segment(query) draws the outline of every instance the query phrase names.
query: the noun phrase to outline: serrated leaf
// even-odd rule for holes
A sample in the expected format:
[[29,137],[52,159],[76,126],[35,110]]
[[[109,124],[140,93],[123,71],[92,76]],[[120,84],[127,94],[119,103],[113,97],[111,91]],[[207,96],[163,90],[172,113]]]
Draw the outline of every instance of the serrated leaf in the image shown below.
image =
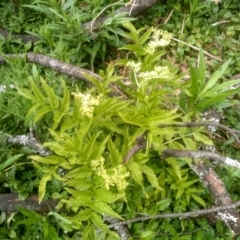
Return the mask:
[[65,217],[72,222],[80,222],[88,220],[91,216],[92,211],[91,209],[87,209],[85,210],[84,210],[75,215],[76,216],[70,217]]
[[32,156],[29,156],[29,158],[35,161],[46,164],[51,164],[55,165],[60,164],[60,163],[65,161],[65,159],[61,157],[54,155],[50,155],[46,157],[43,157],[36,155]]
[[204,135],[198,132],[194,133],[194,139],[197,141],[199,141],[205,144],[206,145],[213,145],[213,143],[211,139]]
[[49,103],[52,109],[53,110],[54,110],[58,109],[59,105],[59,102],[57,97],[52,88],[42,79],[41,78],[41,82],[44,89],[49,99]]
[[45,102],[45,98],[44,96],[36,85],[32,79],[30,79],[30,81],[31,89],[35,97],[35,102],[40,104],[44,104],[45,106],[46,100]]
[[66,186],[65,190],[69,193],[75,198],[86,198],[91,199],[93,198],[93,194],[92,191],[86,190],[78,190],[70,188],[67,188]]
[[169,205],[173,202],[169,199],[167,198],[165,199],[160,200],[162,201],[157,202],[156,206],[158,211],[162,211],[169,207]]
[[61,199],[62,202],[65,203],[71,207],[78,207],[83,206],[90,207],[92,203],[91,199],[84,197],[80,197],[82,198],[76,198],[67,200],[65,199]]
[[60,123],[62,119],[65,114],[65,113],[62,112],[58,110],[56,110],[55,109],[54,114],[53,121],[54,119],[53,123],[53,127],[52,125],[51,130],[55,130],[59,125],[59,123]]
[[70,94],[68,89],[66,85],[64,80],[62,80],[63,92],[64,90],[63,95],[63,97],[60,102],[60,106],[59,111],[63,113],[67,113],[69,111],[70,101]]
[[102,219],[99,215],[94,212],[92,214],[91,221],[95,224],[97,228],[101,229],[101,230],[110,234],[111,234],[111,232],[106,224],[105,225]]
[[71,179],[70,178],[78,179],[82,179],[90,177],[92,174],[92,169],[87,166],[80,166],[82,167],[75,168],[67,173],[65,176],[65,178]]
[[96,239],[95,232],[94,228],[93,228],[92,224],[89,224],[84,228],[83,233],[82,239],[89,239],[94,240]]
[[69,187],[74,187],[74,188],[82,190],[83,189],[87,189],[92,187],[92,182],[88,181],[90,180],[82,179],[71,179],[67,181],[64,184]]
[[[34,123],[38,122],[43,116],[49,112],[53,111],[52,110],[50,106],[46,106],[42,107],[43,108],[37,110],[36,113],[35,117],[34,118]],[[29,113],[33,111],[34,110],[30,109]],[[35,106],[37,106],[36,104]]]
[[38,201],[39,199],[39,205],[44,197],[46,190],[46,186],[47,182],[51,180],[51,177],[52,173],[48,173],[50,174],[45,174],[40,181],[39,186],[39,197]]
[[146,176],[148,180],[151,184],[154,187],[160,190],[162,190],[162,189],[159,185],[158,180],[153,170],[149,167],[145,165],[140,165],[142,171]]
[[110,207],[110,206],[103,202],[93,202],[91,206],[90,207],[95,211],[101,214],[106,214],[106,215],[111,217],[116,218],[123,220],[123,218]]
[[36,102],[36,98],[35,97],[30,90],[24,89],[22,89],[17,86],[18,93],[25,98],[30,100],[34,102]]
[[119,199],[123,198],[125,195],[125,193],[118,194],[114,193],[111,192],[103,189],[96,189],[93,194],[94,198],[98,201],[100,201],[108,203],[113,203]]
[[198,196],[194,194],[191,194],[191,197],[197,202],[203,206],[206,207],[206,204],[204,200]]
[[178,177],[180,180],[182,177],[182,175],[180,166],[178,162],[175,158],[167,158],[166,160],[172,167],[174,171],[174,172]]
[[110,137],[108,141],[109,156],[113,165],[114,166],[118,165],[122,162],[123,158],[121,154],[120,153],[117,148],[112,141],[112,140]]
[[83,150],[84,156],[85,161],[88,162],[94,151],[94,147],[96,146],[96,141],[98,137],[101,133],[101,131],[97,132],[94,136],[93,135],[87,144],[85,145]]
[[141,166],[133,161],[129,161],[127,165],[127,167],[129,170],[131,174],[131,175],[136,182],[142,187],[143,187],[143,178],[142,173]]

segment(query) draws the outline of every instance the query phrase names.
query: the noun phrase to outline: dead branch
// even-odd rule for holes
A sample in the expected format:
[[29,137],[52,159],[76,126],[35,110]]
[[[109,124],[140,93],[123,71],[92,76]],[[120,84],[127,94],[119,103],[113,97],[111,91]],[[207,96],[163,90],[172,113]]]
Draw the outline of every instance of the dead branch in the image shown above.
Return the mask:
[[213,122],[186,122],[182,123],[178,123],[162,124],[158,126],[161,128],[172,126],[181,127],[186,127],[190,128],[202,126],[214,126],[226,131],[230,133],[238,144],[240,145],[240,141],[238,137],[232,129],[226,126],[219,123]]
[[[122,240],[128,240],[131,236],[131,235],[128,228],[126,226],[122,225],[116,225],[118,226],[114,226],[113,229],[120,235],[121,239]],[[118,219],[112,218],[113,217],[104,216],[103,219],[111,224],[116,224],[114,223],[122,222]]]
[[224,164],[235,168],[240,169],[240,162],[237,160],[232,159],[228,157],[223,156],[218,154],[206,151],[202,151],[184,150],[166,149],[164,151],[163,149],[162,156],[163,158],[172,157],[192,158],[194,159],[199,158],[203,158],[220,162]]
[[7,58],[21,58],[26,59],[27,62],[39,64],[39,65],[50,68],[56,71],[57,72],[64,74],[70,77],[72,77],[76,79],[85,81],[89,83],[89,81],[85,75],[86,74],[91,76],[101,81],[102,79],[100,76],[91,71],[66,63],[60,61],[56,59],[55,58],[40,54],[32,53],[28,53],[24,54],[7,54],[4,56],[0,56],[0,64],[4,64],[7,63]]
[[[152,7],[157,3],[163,1],[161,0],[132,0],[124,6],[118,9],[113,13],[113,16],[119,13],[125,13],[125,16],[132,16],[132,17],[140,15],[143,12]],[[86,29],[87,29],[91,31],[91,32],[98,29],[100,26],[104,25],[104,22],[110,18],[112,18],[112,16],[108,14],[108,15],[105,16],[97,19],[96,20],[85,23],[80,27]]]
[[[230,205],[232,204],[232,200],[224,184],[217,174],[213,169],[209,167],[208,167],[202,160],[197,163],[192,163],[191,168],[199,177],[201,181],[214,197],[216,205],[219,206],[223,206]],[[240,216],[236,208],[232,208],[230,209],[226,209],[223,211],[218,211],[216,215],[219,219],[223,221],[235,234],[240,235]]]
[[58,202],[58,200],[56,200],[50,199],[46,201],[42,201],[39,205],[38,201],[38,197],[37,195],[33,195],[29,196],[26,200],[21,200],[18,198],[18,194],[12,193],[8,193],[10,194],[0,194],[0,203],[1,201],[0,207],[0,211],[9,212],[14,212],[18,211],[17,208],[17,207],[21,207],[34,211],[42,213],[46,213],[51,211],[51,209],[55,209],[56,206]]
[[0,35],[1,35],[5,38],[7,38],[9,36],[13,37],[14,39],[18,39],[22,40],[23,43],[26,44],[29,42],[32,42],[33,44],[41,39],[38,38],[38,37],[26,34],[13,34],[2,28],[0,28]]
[[153,216],[148,216],[140,217],[132,219],[125,221],[123,221],[109,225],[109,226],[107,227],[112,228],[116,226],[131,224],[137,222],[146,221],[154,219],[174,218],[184,218],[207,214],[214,213],[222,211],[231,209],[240,206],[240,201],[238,201],[236,202],[228,205],[222,206],[214,207],[207,209],[201,210],[197,210],[181,213],[174,213],[160,214]]
[[9,135],[7,137],[7,141],[10,143],[16,143],[24,146],[26,145],[37,151],[41,156],[46,156],[50,154],[50,150],[42,146],[41,142],[33,135],[32,131],[30,131],[30,133],[26,135],[17,135],[13,136]]

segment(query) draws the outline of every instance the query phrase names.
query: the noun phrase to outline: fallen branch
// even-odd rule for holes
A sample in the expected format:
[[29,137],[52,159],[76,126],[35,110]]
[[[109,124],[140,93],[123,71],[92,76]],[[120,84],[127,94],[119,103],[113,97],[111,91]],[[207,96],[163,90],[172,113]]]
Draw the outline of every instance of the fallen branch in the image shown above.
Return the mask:
[[10,193],[8,194],[0,194],[0,211],[9,212],[14,212],[18,211],[17,208],[17,207],[21,207],[34,211],[42,213],[46,213],[51,211],[51,209],[55,209],[56,206],[59,201],[57,200],[50,199],[46,201],[43,201],[39,204],[37,195],[30,195],[27,199],[23,200],[21,200],[18,198],[18,194]]
[[50,68],[56,71],[57,72],[64,74],[70,77],[72,77],[76,79],[85,81],[89,83],[89,81],[86,77],[85,74],[94,77],[100,81],[103,79],[98,75],[96,74],[91,71],[66,63],[60,61],[56,59],[55,58],[40,54],[32,53],[27,53],[25,54],[7,54],[4,56],[0,56],[0,64],[4,64],[7,63],[7,58],[21,58],[26,59],[27,62],[39,64],[39,65]]
[[[230,195],[227,190],[223,182],[214,170],[206,165],[204,161],[203,162],[202,160],[197,163],[192,162],[194,164],[190,165],[192,170],[198,175],[201,181],[204,185],[210,192],[214,198],[215,200],[215,204],[219,206],[224,206],[232,204],[232,200]],[[222,211],[217,212],[216,216],[228,226],[235,234],[240,235],[240,216],[237,209],[233,208]]]
[[9,36],[13,37],[14,39],[18,39],[22,40],[23,43],[26,44],[29,42],[32,42],[33,44],[41,39],[39,38],[38,37],[26,34],[13,34],[2,28],[0,28],[0,35],[1,35],[5,38],[7,38]]
[[[21,145],[26,146],[26,145],[37,151],[41,156],[46,156],[50,154],[50,150],[42,146],[41,142],[33,135],[32,131],[30,131],[30,133],[26,135],[7,135],[6,137],[8,142],[11,143],[15,143]],[[3,134],[5,133],[0,133]]]
[[159,125],[160,128],[169,127],[169,126],[184,127],[193,128],[191,127],[208,126],[214,126],[226,131],[230,133],[238,144],[240,145],[240,141],[238,137],[232,129],[226,126],[219,123],[213,122],[186,122],[182,123],[177,123],[163,124]]
[[240,201],[237,201],[237,202],[224,206],[213,207],[208,209],[201,210],[197,210],[181,213],[174,213],[160,214],[153,216],[148,216],[140,217],[128,220],[115,223],[108,226],[110,228],[112,228],[116,226],[131,224],[137,222],[147,221],[150,220],[155,219],[174,218],[181,218],[194,217],[200,215],[204,215],[212,213],[220,212],[226,210],[232,209],[237,207],[240,206]]
[[240,162],[237,160],[232,159],[228,157],[223,156],[218,154],[206,151],[202,151],[184,150],[166,149],[164,151],[163,149],[162,156],[163,158],[172,157],[192,158],[194,159],[199,158],[203,158],[220,162],[228,166],[234,167],[235,168],[240,169]]
[[[125,16],[130,16],[132,17],[140,15],[143,12],[152,7],[157,3],[163,1],[161,0],[132,0],[124,6],[120,8],[115,11],[114,11],[113,15],[115,15],[119,13],[125,13],[124,17]],[[90,30],[91,32],[98,29],[99,27],[103,25],[105,21],[113,17],[110,15],[106,15],[106,16],[96,19],[93,21],[88,22],[83,24],[81,27],[82,28]]]

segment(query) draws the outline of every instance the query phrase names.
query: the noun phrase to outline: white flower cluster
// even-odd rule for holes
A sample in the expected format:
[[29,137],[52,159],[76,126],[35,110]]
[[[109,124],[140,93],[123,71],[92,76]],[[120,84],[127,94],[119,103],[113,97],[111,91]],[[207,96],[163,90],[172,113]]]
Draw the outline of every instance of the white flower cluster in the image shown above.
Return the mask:
[[146,82],[152,79],[156,78],[160,78],[164,79],[169,78],[170,75],[169,68],[165,66],[166,67],[157,66],[151,71],[141,72],[138,76],[144,80],[144,82]]
[[141,67],[142,63],[138,62],[139,63],[132,62],[134,61],[130,61],[128,62],[127,62],[126,66],[129,67],[131,67],[133,71],[137,72],[136,73],[140,72]]
[[106,189],[109,190],[110,188],[110,186],[117,186],[118,190],[125,189],[128,184],[126,180],[126,178],[130,176],[130,173],[126,171],[123,165],[118,165],[117,167],[113,168],[113,173],[109,175],[104,167],[104,163],[105,159],[101,157],[99,160],[92,160],[91,163],[92,169],[96,172],[98,176],[101,176],[104,180]]
[[102,100],[103,95],[101,94],[96,97],[94,97],[89,94],[75,93],[73,91],[72,95],[76,98],[80,100],[81,104],[82,105],[80,109],[83,115],[88,116],[90,119],[93,115],[94,109],[94,105],[95,106],[99,105],[101,100]]
[[173,35],[165,31],[158,29],[153,29],[153,34],[152,38],[153,38],[148,44],[147,49],[146,47],[146,52],[151,55],[155,52],[156,48],[160,47],[164,47],[168,45],[170,42],[172,36]]

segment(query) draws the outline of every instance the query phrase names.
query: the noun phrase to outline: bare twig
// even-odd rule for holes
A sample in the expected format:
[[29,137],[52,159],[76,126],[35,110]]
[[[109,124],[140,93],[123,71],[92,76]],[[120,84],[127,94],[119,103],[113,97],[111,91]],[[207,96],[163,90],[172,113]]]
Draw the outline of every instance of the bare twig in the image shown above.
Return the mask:
[[107,227],[112,228],[116,226],[131,224],[137,222],[146,221],[154,219],[174,218],[184,218],[207,214],[214,213],[222,211],[231,209],[240,206],[240,201],[235,202],[235,203],[224,206],[213,207],[208,209],[201,210],[197,210],[181,213],[174,213],[160,214],[152,216],[140,217],[132,219],[126,221],[122,221],[117,223],[112,224]]
[[228,157],[223,156],[218,154],[206,151],[202,151],[184,150],[166,149],[164,151],[163,149],[162,155],[164,158],[169,157],[173,157],[192,158],[194,159],[199,158],[203,158],[211,160],[218,161],[228,166],[234,167],[235,168],[240,169],[240,162],[237,160],[232,159]]
[[238,137],[232,129],[222,124],[213,122],[186,122],[182,123],[177,123],[163,124],[159,125],[160,128],[172,126],[183,127],[190,127],[188,128],[203,126],[214,126],[226,131],[230,133],[238,144],[240,145],[240,141]]
[[[192,45],[193,44],[189,44],[183,41],[173,37],[171,39],[179,43],[181,43],[188,46],[193,49],[199,51],[200,51],[200,48],[197,47]],[[220,62],[222,62],[222,59],[211,54],[206,51],[203,50],[203,54],[205,54],[205,55],[210,57]]]

